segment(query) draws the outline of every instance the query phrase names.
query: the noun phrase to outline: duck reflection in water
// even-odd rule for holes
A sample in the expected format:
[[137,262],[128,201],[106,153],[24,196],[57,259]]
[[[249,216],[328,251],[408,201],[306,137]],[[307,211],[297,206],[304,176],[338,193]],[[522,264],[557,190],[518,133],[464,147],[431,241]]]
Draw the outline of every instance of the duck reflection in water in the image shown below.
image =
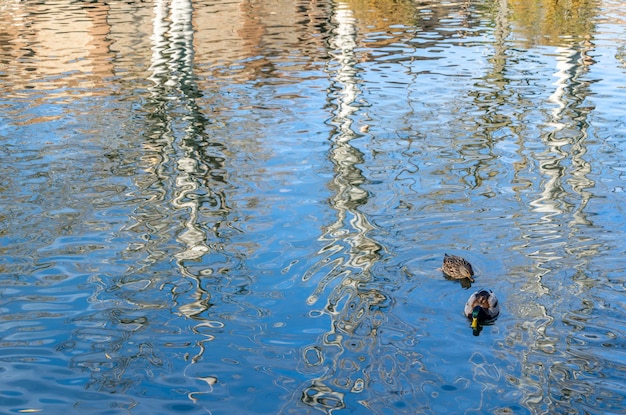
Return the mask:
[[491,290],[483,289],[472,294],[465,305],[464,309],[464,313],[471,321],[471,327],[475,336],[479,335],[483,325],[492,323],[498,316],[500,311],[497,297]]

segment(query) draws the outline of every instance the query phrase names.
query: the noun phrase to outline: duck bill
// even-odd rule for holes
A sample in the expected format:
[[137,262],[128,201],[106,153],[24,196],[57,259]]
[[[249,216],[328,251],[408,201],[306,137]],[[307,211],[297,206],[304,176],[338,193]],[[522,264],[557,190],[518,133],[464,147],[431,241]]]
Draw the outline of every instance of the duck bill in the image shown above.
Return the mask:
[[478,328],[478,318],[472,318],[471,328],[472,327],[474,329]]

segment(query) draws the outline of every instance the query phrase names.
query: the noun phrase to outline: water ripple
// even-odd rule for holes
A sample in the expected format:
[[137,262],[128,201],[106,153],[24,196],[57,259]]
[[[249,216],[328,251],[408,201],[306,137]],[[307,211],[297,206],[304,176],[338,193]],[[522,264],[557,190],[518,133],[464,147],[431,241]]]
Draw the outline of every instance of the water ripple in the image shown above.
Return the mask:
[[[174,413],[344,413],[618,413],[623,403],[624,341],[623,278],[624,188],[624,15],[620,2],[609,0],[577,4],[449,2],[239,2],[183,1],[85,3],[56,0],[49,3],[2,1],[0,31],[0,81],[0,206],[0,386],[3,412]],[[501,318],[475,336],[461,310],[471,285],[445,279],[439,269],[444,251],[463,254],[476,266],[476,287],[494,288],[502,302]]]

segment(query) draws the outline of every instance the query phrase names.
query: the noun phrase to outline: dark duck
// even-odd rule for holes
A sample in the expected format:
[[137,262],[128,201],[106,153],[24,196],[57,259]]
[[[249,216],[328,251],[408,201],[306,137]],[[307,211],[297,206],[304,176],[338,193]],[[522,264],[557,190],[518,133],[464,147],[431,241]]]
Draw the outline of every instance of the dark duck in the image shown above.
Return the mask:
[[467,301],[464,308],[464,313],[471,321],[471,326],[475,335],[479,335],[482,324],[487,324],[493,322],[499,315],[500,311],[497,297],[491,290],[483,289],[472,294]]

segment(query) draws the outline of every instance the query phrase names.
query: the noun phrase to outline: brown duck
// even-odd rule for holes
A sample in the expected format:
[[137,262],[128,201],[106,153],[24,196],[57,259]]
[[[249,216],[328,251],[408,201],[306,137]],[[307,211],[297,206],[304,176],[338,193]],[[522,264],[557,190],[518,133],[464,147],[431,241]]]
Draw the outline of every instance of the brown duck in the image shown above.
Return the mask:
[[444,254],[442,270],[444,274],[451,278],[458,279],[463,279],[467,278],[472,282],[474,281],[473,277],[474,273],[473,269],[471,265],[468,261],[461,257],[453,255]]

